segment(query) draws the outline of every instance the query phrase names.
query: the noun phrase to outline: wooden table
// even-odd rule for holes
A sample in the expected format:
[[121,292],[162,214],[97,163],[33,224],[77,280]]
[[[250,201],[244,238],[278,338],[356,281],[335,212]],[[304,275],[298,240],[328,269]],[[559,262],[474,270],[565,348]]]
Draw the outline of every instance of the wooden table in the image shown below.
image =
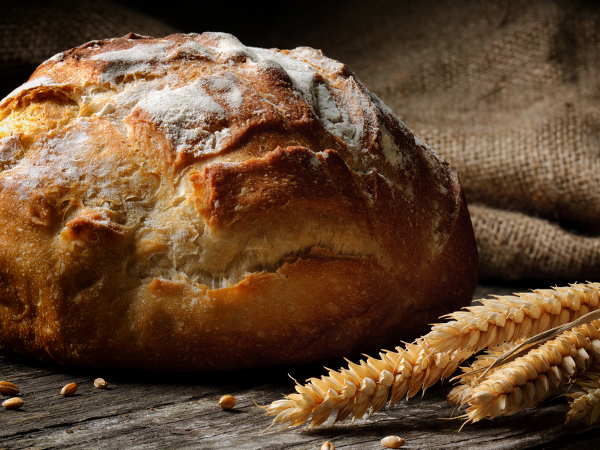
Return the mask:
[[[206,375],[160,375],[131,372],[85,371],[39,362],[0,350],[0,379],[13,382],[20,386],[25,405],[18,411],[0,409],[0,449],[104,448],[113,449],[151,449],[158,448],[181,449],[320,449],[322,443],[328,440],[339,449],[381,449],[380,440],[387,435],[397,435],[407,439],[405,448],[418,449],[434,448],[447,449],[597,448],[600,441],[600,429],[579,424],[564,425],[566,400],[562,398],[548,401],[534,409],[511,416],[467,426],[459,433],[461,421],[448,419],[454,411],[445,401],[451,384],[436,385],[422,396],[388,406],[368,419],[362,419],[352,424],[331,425],[332,418],[318,429],[308,430],[304,427],[282,430],[275,427],[263,432],[271,422],[253,402],[264,405],[281,398],[281,394],[292,393],[294,384],[287,373],[300,381],[326,373],[321,365],[280,368],[262,371]],[[526,286],[500,286],[480,285],[474,298],[480,298],[492,292],[500,294],[522,289]],[[223,394],[233,394],[237,399],[237,406],[232,411],[222,411],[217,402]],[[73,397],[60,396],[61,387],[75,381],[80,388]],[[101,376],[110,384],[107,390],[95,389],[92,381]],[[343,367],[343,360],[328,361],[329,368]]]

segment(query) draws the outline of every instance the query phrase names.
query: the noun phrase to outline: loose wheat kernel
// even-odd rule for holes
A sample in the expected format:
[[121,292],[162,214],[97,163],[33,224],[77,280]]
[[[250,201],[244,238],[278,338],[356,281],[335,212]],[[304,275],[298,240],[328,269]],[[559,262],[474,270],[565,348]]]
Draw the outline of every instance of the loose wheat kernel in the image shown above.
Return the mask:
[[102,378],[98,378],[94,380],[94,386],[99,389],[105,389],[108,387],[108,383]]
[[236,398],[230,395],[226,395],[220,398],[219,405],[223,410],[228,410],[234,408],[236,404]]
[[75,394],[78,388],[76,383],[71,383],[66,385],[62,388],[61,393],[64,396],[71,396]]
[[321,450],[335,450],[335,445],[331,443],[328,441],[327,441],[321,445]]
[[0,392],[1,394],[14,396],[20,393],[20,390],[17,385],[14,384],[6,381],[0,381]]
[[7,409],[11,409],[15,410],[18,409],[23,406],[24,402],[21,398],[16,397],[3,401],[2,406]]
[[405,444],[405,440],[404,439],[397,436],[387,436],[381,440],[381,445],[386,448],[391,448],[396,449],[401,447]]

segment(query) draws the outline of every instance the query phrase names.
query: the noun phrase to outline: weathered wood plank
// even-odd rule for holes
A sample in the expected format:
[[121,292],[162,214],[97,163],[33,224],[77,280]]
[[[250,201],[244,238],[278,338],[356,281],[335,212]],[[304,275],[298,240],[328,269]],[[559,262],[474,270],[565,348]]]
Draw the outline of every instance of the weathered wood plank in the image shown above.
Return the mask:
[[[577,425],[565,425],[564,397],[548,402],[534,409],[509,417],[467,426],[459,434],[460,420],[447,420],[453,412],[444,399],[450,388],[448,383],[427,391],[423,397],[400,402],[352,425],[331,425],[332,419],[315,431],[302,428],[282,430],[273,428],[263,432],[271,423],[253,403],[266,404],[293,390],[293,383],[288,374],[301,381],[309,377],[324,374],[324,369],[319,365],[212,375],[160,375],[131,372],[85,371],[34,361],[6,351],[0,351],[0,379],[18,383],[26,405],[19,411],[0,410],[0,449],[106,448],[249,449],[318,449],[326,439],[336,444],[336,448],[378,449],[380,439],[387,435],[396,434],[406,439],[408,448],[520,449],[541,446],[548,448],[572,448],[600,442],[600,432],[596,428]],[[218,406],[218,399],[228,392],[239,400],[233,411],[222,411]],[[66,398],[59,394],[63,385],[75,381],[80,388],[75,396]],[[109,381],[109,390],[93,388],[93,381],[98,375]],[[331,361],[329,367],[342,367],[343,361]],[[509,288],[491,290],[501,294],[515,289]],[[477,298],[485,291],[484,287],[475,294]]]

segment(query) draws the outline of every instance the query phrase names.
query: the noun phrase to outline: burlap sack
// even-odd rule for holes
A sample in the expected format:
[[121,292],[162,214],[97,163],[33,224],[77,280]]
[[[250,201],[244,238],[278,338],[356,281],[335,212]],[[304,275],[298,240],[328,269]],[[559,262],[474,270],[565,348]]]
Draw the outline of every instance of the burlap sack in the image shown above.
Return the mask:
[[[469,203],[480,253],[481,278],[575,280],[596,279],[600,271],[600,46],[600,2],[590,1],[512,0],[504,1],[470,0],[438,1],[373,0],[369,1],[303,3],[297,22],[290,7],[280,17],[271,9],[270,27],[257,28],[254,45],[273,42],[283,48],[304,44],[323,49],[327,55],[343,61],[402,118],[413,131],[445,157],[459,172]],[[176,31],[156,20],[104,0],[92,3],[61,0],[6,6],[0,18],[0,87],[6,87],[8,73],[30,74],[38,63],[57,52],[90,40],[123,35],[131,31],[160,37]],[[223,5],[224,14],[235,15],[236,7]],[[177,14],[187,14],[183,5],[178,3]]]
[[427,1],[416,4],[393,1],[377,2],[361,9],[359,5],[343,19],[354,32],[339,36],[331,53],[349,65],[405,122],[416,134],[433,147],[458,170],[469,202],[481,259],[480,278],[532,278],[583,280],[600,276],[600,72],[600,2],[518,1],[474,1],[456,0],[451,2]]

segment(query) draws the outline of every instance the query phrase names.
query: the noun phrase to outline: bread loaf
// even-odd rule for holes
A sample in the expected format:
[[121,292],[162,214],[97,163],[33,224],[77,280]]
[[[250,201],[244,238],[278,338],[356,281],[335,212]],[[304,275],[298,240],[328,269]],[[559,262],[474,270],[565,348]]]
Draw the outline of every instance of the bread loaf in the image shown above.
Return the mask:
[[431,148],[413,136],[404,124],[343,65],[312,49],[272,50],[246,47],[230,34],[204,33],[154,39],[131,34],[122,38],[91,42],[53,57],[38,68],[29,81],[0,102],[0,346],[46,360],[84,366],[176,371],[213,371],[310,362],[370,350],[416,337],[441,315],[469,303],[476,284],[477,256],[470,220],[457,175]]

